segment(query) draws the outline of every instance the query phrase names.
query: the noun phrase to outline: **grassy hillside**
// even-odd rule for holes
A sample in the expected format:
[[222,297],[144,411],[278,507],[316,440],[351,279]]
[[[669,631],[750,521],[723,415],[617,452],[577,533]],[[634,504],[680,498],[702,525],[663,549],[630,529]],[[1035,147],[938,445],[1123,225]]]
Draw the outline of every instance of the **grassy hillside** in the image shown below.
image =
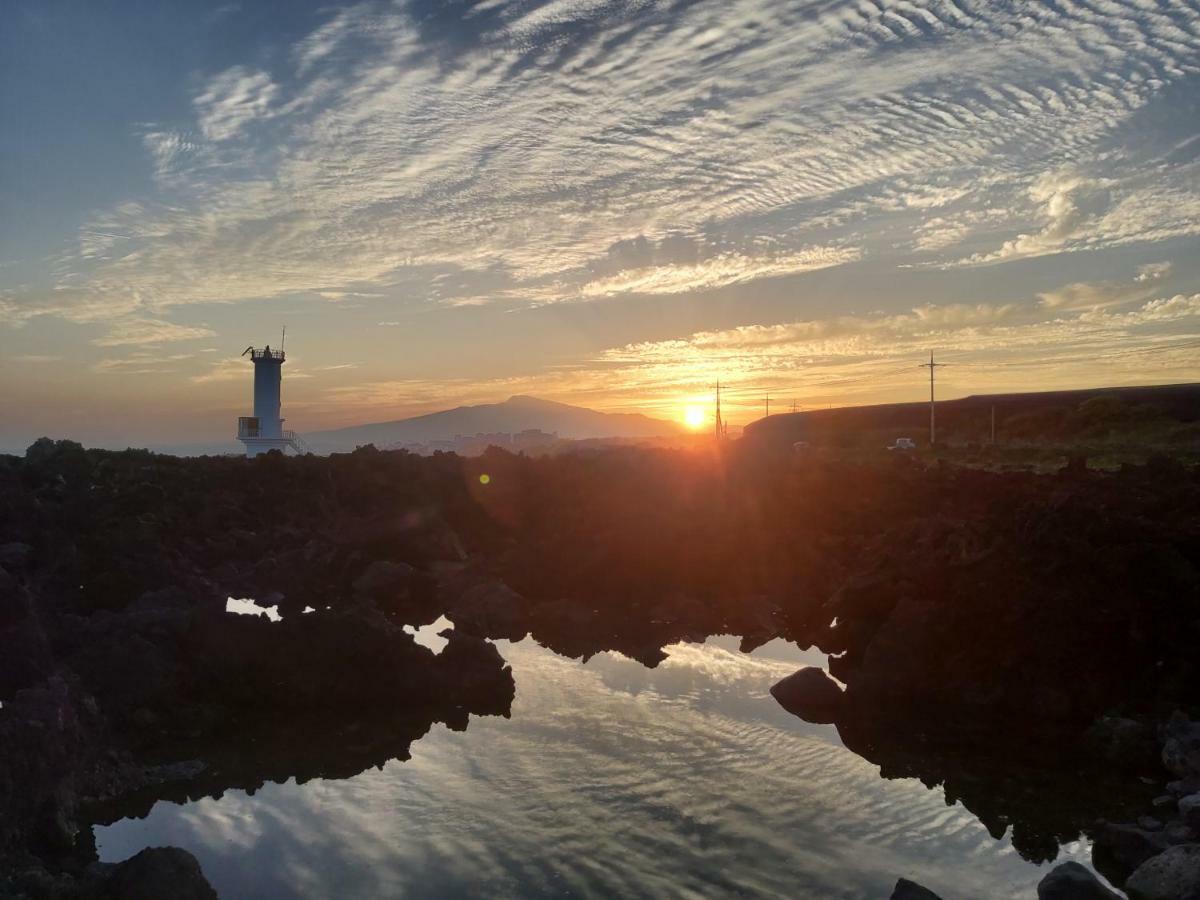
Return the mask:
[[[1111,388],[1019,394],[978,395],[936,403],[938,455],[958,459],[974,457],[1000,463],[1029,464],[1058,464],[1064,456],[1087,456],[1092,466],[1111,466],[1164,454],[1179,458],[1200,459],[1200,383],[1149,387]],[[807,442],[814,448],[856,454],[879,452],[898,437],[912,437],[924,453],[929,453],[929,403],[909,403],[845,408],[778,415],[752,423],[744,433],[751,442],[790,448],[797,441]],[[995,444],[991,440],[993,415],[995,423]]]

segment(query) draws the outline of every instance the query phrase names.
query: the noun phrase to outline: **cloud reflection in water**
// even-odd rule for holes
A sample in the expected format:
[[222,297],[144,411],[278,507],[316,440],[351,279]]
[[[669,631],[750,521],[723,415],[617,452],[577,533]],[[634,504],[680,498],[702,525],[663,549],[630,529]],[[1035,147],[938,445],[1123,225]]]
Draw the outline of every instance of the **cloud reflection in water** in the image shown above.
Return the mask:
[[[119,860],[148,845],[177,844],[194,852],[222,897],[709,896],[872,898],[887,896],[898,875],[914,877],[948,897],[1028,897],[1043,872],[1019,858],[1007,841],[994,841],[970,813],[913,780],[882,781],[875,767],[841,747],[833,727],[807,724],[783,712],[767,694],[767,686],[803,663],[821,660],[776,641],[747,657],[731,639],[713,638],[703,645],[676,645],[653,671],[614,653],[601,653],[584,666],[526,642],[500,648],[516,673],[517,695],[511,720],[476,717],[462,734],[437,726],[412,748],[412,758],[341,781],[270,784],[253,796],[240,791],[179,806],[160,801],[145,820],[126,820],[96,832],[102,860]],[[1071,844],[1060,858],[1083,856],[1085,848]]]

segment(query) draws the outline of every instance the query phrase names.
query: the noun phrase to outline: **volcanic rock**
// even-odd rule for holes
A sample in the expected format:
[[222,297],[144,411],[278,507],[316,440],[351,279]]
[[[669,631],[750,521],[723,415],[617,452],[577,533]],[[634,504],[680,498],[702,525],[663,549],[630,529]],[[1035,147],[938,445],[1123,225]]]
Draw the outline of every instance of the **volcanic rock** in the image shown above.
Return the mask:
[[1200,829],[1200,793],[1182,797],[1178,802],[1178,808],[1182,821],[1190,827]]
[[376,601],[394,601],[402,597],[407,597],[414,570],[412,566],[407,564],[383,560],[378,560],[371,563],[353,583],[353,587],[356,597]]
[[1150,832],[1133,825],[1105,823],[1096,833],[1093,854],[1108,857],[1122,870],[1131,871],[1152,857],[1164,851],[1167,846],[1166,838],[1160,833]]
[[1037,889],[1038,900],[1119,900],[1118,895],[1106,888],[1092,872],[1077,862],[1070,861],[1058,865],[1039,882]]
[[1200,844],[1187,844],[1173,847],[1145,862],[1134,871],[1125,884],[1126,890],[1132,900],[1200,900]]
[[1085,735],[1090,748],[1109,763],[1131,771],[1151,770],[1158,762],[1159,744],[1152,728],[1145,723],[1132,719],[1113,716],[1105,716],[1096,720]]
[[844,693],[841,687],[819,667],[805,667],[776,683],[770,688],[770,692],[785,710],[809,722],[825,724],[835,722],[844,704]]
[[942,900],[939,896],[928,889],[914,882],[904,878],[899,878],[889,900]]
[[30,545],[20,542],[9,542],[0,545],[0,566],[12,572],[18,572],[25,569],[30,559],[32,549]]
[[1176,711],[1163,729],[1163,741],[1162,760],[1166,768],[1181,779],[1200,779],[1200,722],[1193,722],[1183,713]]
[[1175,821],[1168,824],[1164,829],[1163,834],[1164,838],[1169,845],[1190,844],[1200,840],[1200,828],[1194,828],[1181,821]]
[[121,900],[161,900],[168,897],[178,900],[216,900],[218,895],[205,878],[195,857],[183,849],[172,847],[156,847],[143,850],[128,860],[115,866],[104,887],[106,896]]
[[1200,779],[1196,778],[1182,779],[1169,782],[1166,785],[1167,792],[1177,798],[1181,798],[1194,793],[1200,792]]
[[516,641],[524,638],[528,631],[528,626],[524,598],[500,581],[485,581],[469,587],[450,603],[447,615],[463,633]]

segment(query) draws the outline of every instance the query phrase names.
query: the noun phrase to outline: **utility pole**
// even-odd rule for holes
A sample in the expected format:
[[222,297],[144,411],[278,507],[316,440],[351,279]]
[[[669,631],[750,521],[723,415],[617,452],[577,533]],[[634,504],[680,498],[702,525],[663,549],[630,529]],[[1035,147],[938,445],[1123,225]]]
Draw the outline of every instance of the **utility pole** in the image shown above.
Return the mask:
[[793,400],[792,403],[792,413],[794,414],[798,411],[797,406],[797,401]]
[[766,416],[769,417],[769,410],[770,404],[769,393],[767,393],[765,397]]
[[718,442],[724,438],[725,432],[722,420],[720,402],[720,382],[718,377],[716,388],[715,430],[715,437]]
[[930,447],[935,446],[936,442],[935,397],[934,390],[934,375],[936,367],[942,367],[946,364],[941,364],[935,363],[932,351],[929,363],[921,364],[920,367],[925,368],[929,368],[930,372]]

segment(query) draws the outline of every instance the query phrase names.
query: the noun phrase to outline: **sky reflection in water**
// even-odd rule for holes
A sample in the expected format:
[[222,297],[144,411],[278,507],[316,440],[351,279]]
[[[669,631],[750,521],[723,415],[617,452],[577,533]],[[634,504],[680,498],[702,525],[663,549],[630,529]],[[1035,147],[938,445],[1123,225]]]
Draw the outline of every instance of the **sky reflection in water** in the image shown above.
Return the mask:
[[[181,806],[160,801],[145,820],[126,820],[95,831],[102,860],[119,861],[148,845],[179,845],[193,851],[222,897],[562,897],[579,896],[884,898],[899,876],[914,878],[947,897],[1030,897],[1044,870],[1023,861],[1005,840],[995,841],[969,812],[913,780],[881,781],[875,767],[843,748],[833,727],[808,725],[784,712],[767,693],[768,686],[803,663],[821,663],[821,656],[776,641],[748,656],[736,652],[736,639],[712,638],[704,645],[676,645],[657,670],[607,652],[582,665],[527,642],[499,645],[517,680],[512,719],[473,718],[465,734],[438,725],[412,748],[412,759],[340,781],[270,784],[251,797],[240,790]],[[1086,846],[1073,844],[1059,856],[1086,862]]]

